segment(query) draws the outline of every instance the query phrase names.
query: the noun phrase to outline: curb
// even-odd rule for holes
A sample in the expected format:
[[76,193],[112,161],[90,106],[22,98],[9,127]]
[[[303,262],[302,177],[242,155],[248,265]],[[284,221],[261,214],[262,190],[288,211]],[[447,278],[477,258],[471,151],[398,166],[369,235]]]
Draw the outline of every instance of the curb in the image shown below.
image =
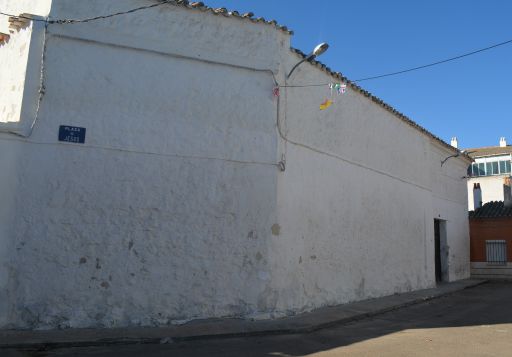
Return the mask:
[[378,308],[374,310],[354,314],[348,317],[341,318],[323,323],[310,324],[305,326],[286,328],[271,328],[259,330],[232,332],[224,332],[205,334],[193,334],[185,336],[170,336],[148,337],[133,338],[121,337],[85,340],[83,341],[37,342],[15,343],[0,343],[0,349],[40,350],[40,351],[63,348],[82,347],[96,347],[120,345],[145,344],[163,344],[190,341],[212,339],[221,339],[247,337],[255,337],[279,335],[311,333],[319,330],[341,325],[379,315],[440,298],[454,294],[454,293],[488,283],[488,280],[477,280],[468,285],[463,286],[446,291],[441,291],[428,295],[418,297],[407,301],[383,308]]

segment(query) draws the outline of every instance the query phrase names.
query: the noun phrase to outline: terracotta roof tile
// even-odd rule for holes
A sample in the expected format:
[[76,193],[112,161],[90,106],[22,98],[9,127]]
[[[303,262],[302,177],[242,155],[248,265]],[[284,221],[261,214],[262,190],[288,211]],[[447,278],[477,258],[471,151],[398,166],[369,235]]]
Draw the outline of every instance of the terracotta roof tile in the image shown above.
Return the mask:
[[504,202],[502,201],[492,201],[485,204],[481,207],[469,212],[469,219],[487,218],[508,217],[512,217],[512,207],[505,207]]
[[215,8],[209,7],[202,2],[191,2],[187,0],[177,0],[168,3],[171,5],[182,6],[191,9],[201,10],[204,11],[208,11],[216,15],[223,15],[223,16],[236,18],[249,20],[255,23],[262,23],[270,25],[279,30],[287,34],[293,34],[293,31],[289,30],[286,26],[279,25],[276,20],[267,20],[262,17],[254,18],[254,13],[250,12],[245,13],[242,15],[236,11],[231,11],[223,7],[219,8]]
[[[370,98],[376,103],[397,116],[411,126],[435,140],[451,151],[457,152],[459,151],[418,124],[386,103],[381,99],[368,92],[344,76],[339,72],[335,72],[330,68],[321,62],[314,60],[309,62],[321,69],[337,79],[346,83],[354,90]],[[279,25],[276,20],[270,20],[268,21],[262,17],[254,18],[254,14],[252,12],[248,12],[241,15],[236,11],[230,11],[225,8],[219,8],[215,9],[207,6],[202,2],[190,2],[186,0],[176,0],[176,1],[169,3],[178,6],[183,6],[190,9],[200,9],[203,11],[209,11],[216,15],[221,14],[227,17],[232,17],[242,19],[249,20],[255,23],[262,23],[270,25],[277,29],[286,33],[292,35],[293,31],[289,30],[286,26]],[[303,58],[307,55],[298,49],[291,48],[291,50]],[[472,159],[464,153],[462,156],[470,160]]]
[[28,18],[27,14],[21,14],[20,17],[16,16],[11,16],[8,18],[9,28],[10,32],[13,33],[29,26],[30,25],[30,21]]
[[[433,134],[429,131],[412,120],[411,119],[388,104],[381,99],[357,85],[356,83],[351,81],[339,72],[335,72],[318,61],[314,60],[309,63],[318,67],[318,64],[321,64],[321,68],[326,72],[337,79],[347,84],[354,90],[362,94],[392,113],[398,117],[409,125],[430,137],[438,142],[448,149],[454,152],[458,152],[459,151],[452,146]],[[297,49],[293,48],[290,50],[303,58],[308,57],[305,53]],[[471,160],[471,158],[466,154],[460,155]]]
[[10,38],[10,34],[0,33],[0,46],[8,42]]

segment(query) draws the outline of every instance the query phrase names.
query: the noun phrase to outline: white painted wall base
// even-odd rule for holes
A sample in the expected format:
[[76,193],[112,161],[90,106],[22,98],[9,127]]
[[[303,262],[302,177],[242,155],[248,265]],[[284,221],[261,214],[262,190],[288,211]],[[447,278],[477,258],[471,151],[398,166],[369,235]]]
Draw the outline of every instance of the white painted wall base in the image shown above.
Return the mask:
[[489,264],[485,262],[471,262],[471,277],[479,279],[512,279],[512,263],[509,262],[505,265],[501,265]]

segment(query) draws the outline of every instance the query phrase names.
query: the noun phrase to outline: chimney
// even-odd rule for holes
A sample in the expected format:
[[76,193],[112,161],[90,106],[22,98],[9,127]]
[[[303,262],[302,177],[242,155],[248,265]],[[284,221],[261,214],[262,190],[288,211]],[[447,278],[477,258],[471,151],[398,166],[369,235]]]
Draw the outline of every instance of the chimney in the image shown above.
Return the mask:
[[506,177],[504,180],[503,188],[504,198],[504,206],[507,207],[512,207],[512,191],[511,193],[512,178],[510,177]]
[[505,137],[501,137],[500,140],[500,147],[506,147],[507,145],[507,143]]
[[451,140],[451,146],[455,148],[458,148],[458,142],[457,137],[452,137]]
[[482,205],[482,194],[481,190],[480,185],[479,183],[474,183],[473,191],[474,209],[475,211],[478,207],[479,209]]

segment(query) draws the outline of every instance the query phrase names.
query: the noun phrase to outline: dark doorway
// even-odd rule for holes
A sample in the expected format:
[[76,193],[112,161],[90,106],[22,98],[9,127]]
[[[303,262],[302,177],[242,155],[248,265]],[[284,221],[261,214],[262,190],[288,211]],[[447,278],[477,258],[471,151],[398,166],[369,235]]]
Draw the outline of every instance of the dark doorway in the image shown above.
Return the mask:
[[434,234],[435,242],[435,272],[436,282],[441,282],[442,280],[441,257],[441,224],[440,220],[436,219],[434,219],[434,230],[435,236]]

